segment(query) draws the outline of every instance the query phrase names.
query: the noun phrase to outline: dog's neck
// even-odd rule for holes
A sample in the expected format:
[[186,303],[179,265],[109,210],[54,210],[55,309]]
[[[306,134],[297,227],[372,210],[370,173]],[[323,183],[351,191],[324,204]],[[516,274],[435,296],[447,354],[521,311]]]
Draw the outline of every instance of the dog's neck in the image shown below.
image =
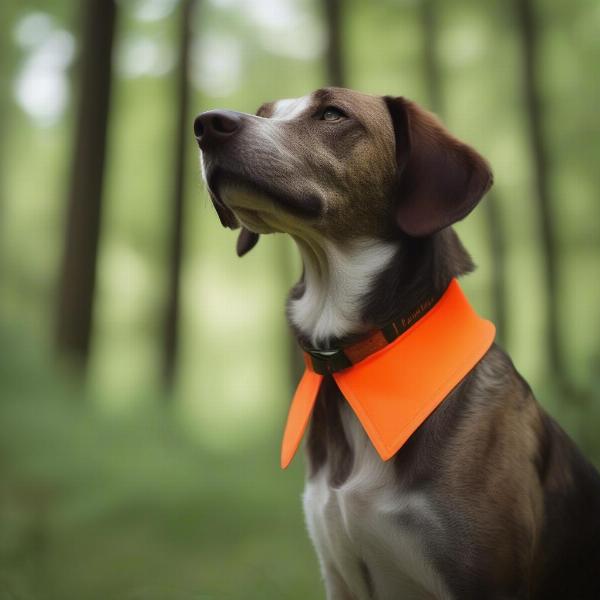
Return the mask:
[[295,238],[303,260],[304,269],[303,278],[296,288],[295,297],[291,298],[289,305],[289,316],[292,323],[302,338],[307,340],[313,346],[326,347],[336,340],[363,333],[369,328],[362,318],[362,311],[365,299],[373,287],[375,278],[390,262],[397,251],[396,243],[361,239],[343,245],[328,241],[318,241]]
[[363,336],[369,331],[380,328],[410,311],[424,299],[442,293],[452,279],[472,270],[473,265],[469,256],[452,229],[448,229],[427,238],[417,239],[406,237],[390,241],[361,239],[345,243],[294,237],[303,259],[304,270],[302,278],[292,290],[288,302],[288,317],[297,337],[302,343],[321,348],[337,347]]

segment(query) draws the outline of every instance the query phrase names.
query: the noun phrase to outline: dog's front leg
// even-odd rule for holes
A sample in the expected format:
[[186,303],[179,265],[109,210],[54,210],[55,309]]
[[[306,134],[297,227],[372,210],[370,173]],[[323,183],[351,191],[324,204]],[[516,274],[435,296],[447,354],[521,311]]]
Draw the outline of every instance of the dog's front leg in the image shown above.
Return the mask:
[[323,580],[324,580],[327,600],[366,600],[370,597],[362,579],[358,562],[348,549],[349,540],[341,525],[343,521],[339,506],[332,492],[329,487],[323,472],[319,477],[310,479],[306,485],[303,497],[303,503],[308,531],[318,557]]
[[333,565],[322,563],[322,570],[325,583],[326,595],[327,600],[363,600],[352,593],[337,570]]

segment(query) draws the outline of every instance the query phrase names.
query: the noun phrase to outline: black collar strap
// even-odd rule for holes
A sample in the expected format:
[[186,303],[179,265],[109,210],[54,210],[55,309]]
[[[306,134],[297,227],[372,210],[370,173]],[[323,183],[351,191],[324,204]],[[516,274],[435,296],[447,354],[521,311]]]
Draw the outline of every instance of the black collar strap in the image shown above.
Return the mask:
[[382,328],[370,333],[363,339],[344,347],[335,349],[321,349],[307,346],[300,344],[305,353],[305,358],[309,366],[314,372],[325,375],[341,371],[354,365],[388,345],[409,329],[435,306],[446,290],[440,294],[436,296],[429,296],[406,314],[396,320],[389,323]]

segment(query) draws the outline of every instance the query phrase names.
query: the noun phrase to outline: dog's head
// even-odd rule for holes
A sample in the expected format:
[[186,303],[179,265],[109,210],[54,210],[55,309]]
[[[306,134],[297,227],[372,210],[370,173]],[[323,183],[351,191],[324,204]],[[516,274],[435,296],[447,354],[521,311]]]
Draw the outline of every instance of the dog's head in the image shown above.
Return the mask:
[[429,113],[404,98],[372,96],[341,88],[325,88],[298,99],[266,103],[253,115],[221,110],[205,112],[196,118],[194,128],[202,153],[202,167],[211,197],[223,225],[232,228],[243,227],[238,240],[238,254],[242,255],[253,247],[261,233],[286,232],[296,237],[325,236],[330,239],[344,240],[362,237],[389,239],[403,235],[415,237],[429,236],[466,216],[476,205],[492,184],[492,174],[486,161],[471,148],[455,138]]

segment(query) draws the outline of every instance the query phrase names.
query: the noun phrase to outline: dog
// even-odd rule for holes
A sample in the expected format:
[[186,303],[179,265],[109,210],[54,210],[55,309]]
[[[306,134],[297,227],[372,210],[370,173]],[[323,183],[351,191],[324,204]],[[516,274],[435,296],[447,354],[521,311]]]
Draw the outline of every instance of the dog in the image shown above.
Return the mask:
[[[494,343],[389,460],[382,460],[332,375],[324,375],[311,419],[306,446],[308,470],[303,500],[307,526],[320,563],[328,600],[466,599],[518,598],[576,600],[600,598],[600,476],[554,420],[544,412],[504,351]],[[453,280],[473,271],[473,262],[451,226],[473,210],[493,183],[489,164],[472,148],[452,136],[433,115],[404,97],[374,96],[340,88],[324,88],[301,98],[266,103],[253,115],[225,110],[208,111],[195,118],[194,131],[201,150],[202,173],[222,225],[241,229],[236,246],[240,257],[256,245],[260,234],[285,232],[295,240],[303,261],[303,275],[288,295],[287,314],[293,333],[304,348],[336,349],[361,339],[412,310],[425,297],[439,297]]]

